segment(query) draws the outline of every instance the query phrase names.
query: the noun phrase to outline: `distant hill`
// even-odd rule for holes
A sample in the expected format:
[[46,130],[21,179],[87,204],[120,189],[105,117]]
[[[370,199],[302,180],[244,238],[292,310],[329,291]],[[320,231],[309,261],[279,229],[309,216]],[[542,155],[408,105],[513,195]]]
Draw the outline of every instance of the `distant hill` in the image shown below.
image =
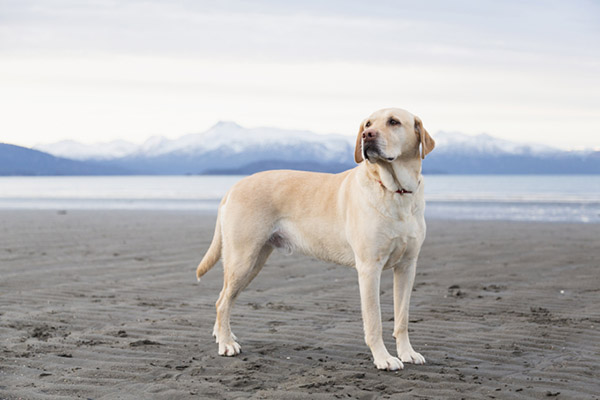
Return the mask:
[[[154,137],[139,145],[122,141],[91,145],[87,145],[71,141],[36,146],[36,149],[61,157],[84,161],[87,165],[140,174],[248,174],[267,169],[297,169],[330,172],[337,172],[356,166],[353,159],[355,136],[320,135],[307,131],[286,130],[274,128],[244,128],[232,122],[220,122],[205,132],[187,135],[173,140],[162,137]],[[600,152],[586,151],[571,152],[533,143],[520,143],[499,139],[485,134],[473,136],[457,133],[439,132],[433,136],[436,141],[436,149],[424,160],[423,169],[425,173],[456,174],[600,174]]]
[[88,162],[78,161],[68,159],[54,156],[43,152],[9,144],[0,143],[0,175],[9,176],[15,175],[26,176],[51,175],[110,175],[123,174],[129,172],[124,169],[109,165],[105,166]]

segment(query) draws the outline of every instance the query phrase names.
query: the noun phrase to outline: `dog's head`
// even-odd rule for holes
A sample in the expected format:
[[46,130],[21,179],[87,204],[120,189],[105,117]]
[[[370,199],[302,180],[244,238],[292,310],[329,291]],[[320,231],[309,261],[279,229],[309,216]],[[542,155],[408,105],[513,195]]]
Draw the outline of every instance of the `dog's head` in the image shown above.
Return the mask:
[[361,123],[356,141],[355,160],[358,164],[365,159],[372,163],[381,162],[392,162],[398,158],[419,157],[419,147],[421,147],[420,155],[422,159],[434,149],[435,142],[424,128],[421,119],[402,109],[391,108],[379,110],[375,112]]

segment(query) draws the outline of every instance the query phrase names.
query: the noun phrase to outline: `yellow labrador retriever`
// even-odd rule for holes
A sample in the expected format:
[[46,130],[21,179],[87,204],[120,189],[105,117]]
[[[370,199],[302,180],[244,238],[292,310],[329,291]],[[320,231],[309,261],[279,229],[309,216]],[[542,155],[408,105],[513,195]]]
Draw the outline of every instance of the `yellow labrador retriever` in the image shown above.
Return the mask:
[[[234,356],[242,351],[230,329],[230,315],[234,300],[259,272],[274,248],[299,251],[326,261],[355,267],[358,274],[365,339],[378,369],[397,370],[403,368],[403,362],[422,364],[426,361],[422,355],[414,351],[410,343],[407,330],[409,303],[415,275],[417,259],[426,233],[424,214],[424,184],[421,172],[421,160],[434,148],[435,142],[424,128],[419,118],[402,109],[385,109],[375,112],[361,123],[356,141],[355,158],[357,167],[339,174],[330,174],[280,170],[263,172],[247,177],[233,186],[221,201],[212,243],[197,269],[198,280],[222,257],[224,268],[224,286],[216,303],[217,315],[213,333],[219,346],[219,355]],[[392,356],[384,346],[379,298],[381,271],[393,267],[395,325],[394,330],[398,357]]]

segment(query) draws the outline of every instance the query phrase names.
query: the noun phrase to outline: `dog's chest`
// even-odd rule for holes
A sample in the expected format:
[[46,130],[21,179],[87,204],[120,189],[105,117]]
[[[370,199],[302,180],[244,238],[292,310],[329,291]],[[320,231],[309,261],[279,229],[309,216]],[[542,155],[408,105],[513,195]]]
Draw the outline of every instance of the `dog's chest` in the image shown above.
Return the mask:
[[389,268],[400,263],[405,257],[409,257],[416,252],[418,253],[419,247],[422,240],[422,224],[413,216],[404,221],[400,221],[390,225],[387,237],[389,241],[387,251],[389,255],[388,260],[385,265],[385,268]]

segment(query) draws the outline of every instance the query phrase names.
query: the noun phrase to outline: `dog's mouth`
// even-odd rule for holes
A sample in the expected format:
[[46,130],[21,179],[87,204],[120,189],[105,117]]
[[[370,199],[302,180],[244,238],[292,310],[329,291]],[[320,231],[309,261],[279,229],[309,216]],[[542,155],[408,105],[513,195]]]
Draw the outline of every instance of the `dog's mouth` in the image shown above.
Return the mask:
[[378,159],[390,162],[394,161],[397,157],[390,157],[384,154],[376,142],[363,142],[363,148],[362,146],[363,154],[363,158],[367,160],[372,163],[376,162]]

